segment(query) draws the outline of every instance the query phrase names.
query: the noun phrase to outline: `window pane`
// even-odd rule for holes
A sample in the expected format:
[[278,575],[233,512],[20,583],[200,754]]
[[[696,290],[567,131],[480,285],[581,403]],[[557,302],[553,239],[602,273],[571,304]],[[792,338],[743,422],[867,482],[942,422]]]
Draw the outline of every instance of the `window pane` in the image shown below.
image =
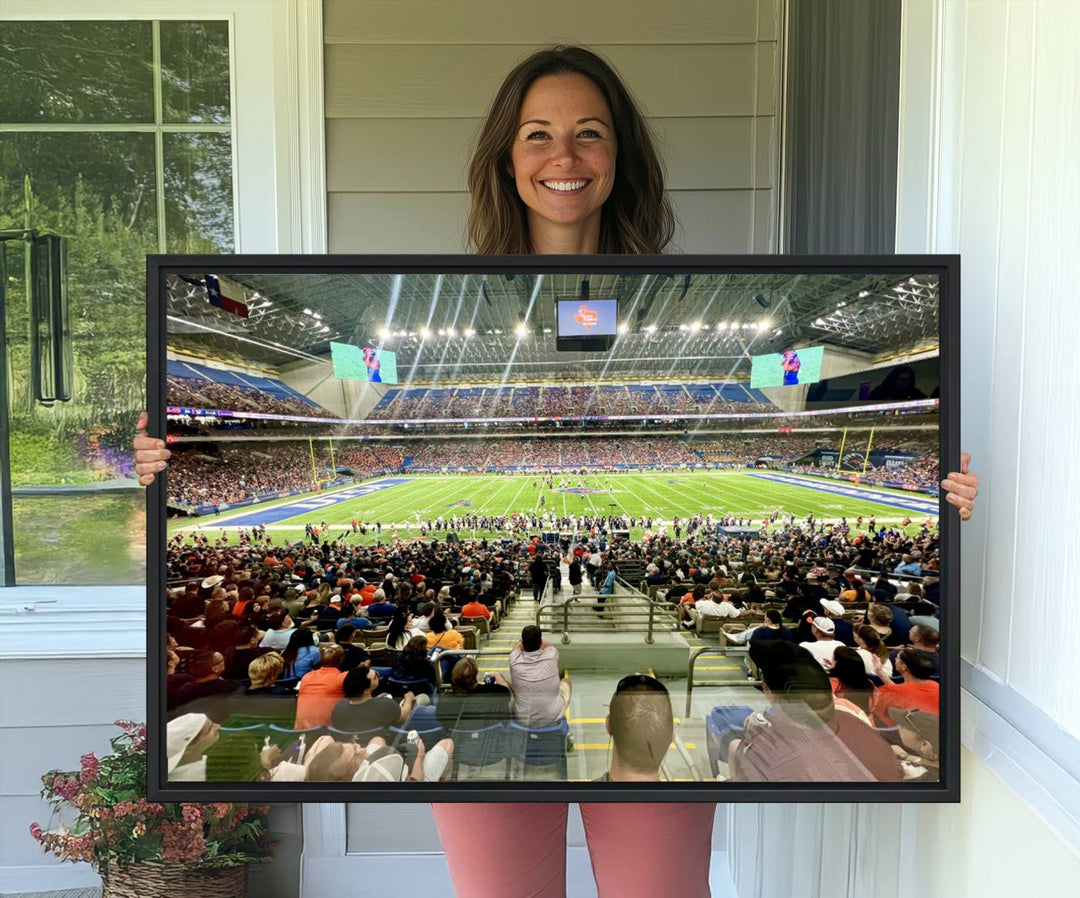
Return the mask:
[[163,121],[167,123],[228,123],[230,119],[230,93],[228,27],[227,21],[183,22],[163,21],[160,25],[162,78]]
[[5,21],[0,32],[0,120],[7,123],[104,123],[153,122],[152,24],[148,21],[109,21],[25,22]]
[[234,251],[231,136],[227,134],[167,134],[164,138],[166,229],[166,251],[170,253],[230,253]]
[[146,582],[145,490],[139,488],[128,493],[59,495],[53,498],[20,498],[16,492],[12,502],[16,572],[18,585],[41,584],[90,585],[114,584],[123,585]]
[[142,578],[144,530],[131,522],[146,500],[136,489],[131,497],[76,494],[50,498],[18,498],[18,488],[104,483],[134,479],[130,447],[136,416],[145,403],[145,254],[157,250],[154,174],[154,138],[152,134],[0,134],[0,229],[23,226],[27,218],[24,184],[29,180],[31,226],[67,237],[68,288],[74,369],[73,401],[47,407],[33,400],[23,242],[6,242],[6,333],[9,368],[9,402],[16,576],[18,582],[130,583]]

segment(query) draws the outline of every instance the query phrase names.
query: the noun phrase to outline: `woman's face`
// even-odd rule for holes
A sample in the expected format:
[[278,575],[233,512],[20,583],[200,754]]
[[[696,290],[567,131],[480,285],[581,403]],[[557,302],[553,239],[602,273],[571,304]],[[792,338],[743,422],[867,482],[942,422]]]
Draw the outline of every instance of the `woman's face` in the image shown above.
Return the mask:
[[546,224],[564,227],[582,225],[594,218],[598,221],[602,207],[613,187],[617,146],[611,112],[600,90],[589,78],[575,73],[540,77],[527,91],[519,113],[519,124],[511,149],[512,172],[520,196],[527,208],[531,234]]

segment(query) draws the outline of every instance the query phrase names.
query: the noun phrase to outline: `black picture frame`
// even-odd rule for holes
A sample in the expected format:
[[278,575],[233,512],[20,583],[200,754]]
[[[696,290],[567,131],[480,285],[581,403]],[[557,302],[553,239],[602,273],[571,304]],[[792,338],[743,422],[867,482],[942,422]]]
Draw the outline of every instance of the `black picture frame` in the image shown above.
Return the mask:
[[[960,802],[960,519],[942,493],[939,498],[941,565],[941,625],[949,636],[942,648],[943,683],[940,694],[941,744],[940,780],[935,783],[661,783],[607,783],[493,782],[422,784],[168,782],[165,739],[166,680],[165,676],[166,488],[161,476],[149,488],[147,507],[147,645],[148,797],[154,801],[337,802],[666,802],[689,801],[736,802]],[[939,277],[940,460],[942,473],[960,468],[960,256],[954,255],[825,256],[711,255],[628,256],[298,255],[147,255],[147,389],[150,437],[166,438],[166,314],[164,298],[166,275],[208,270],[226,274],[351,273],[596,274],[639,273],[892,274],[930,273]]]

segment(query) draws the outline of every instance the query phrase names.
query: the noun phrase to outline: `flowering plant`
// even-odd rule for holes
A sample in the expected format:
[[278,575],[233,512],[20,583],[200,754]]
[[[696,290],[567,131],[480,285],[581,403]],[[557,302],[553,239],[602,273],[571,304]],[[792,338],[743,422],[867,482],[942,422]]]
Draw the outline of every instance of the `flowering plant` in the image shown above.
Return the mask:
[[269,859],[274,847],[268,838],[267,808],[224,802],[204,804],[188,803],[157,803],[146,800],[147,751],[145,725],[116,720],[123,733],[110,741],[114,752],[99,758],[92,754],[83,755],[79,772],[50,771],[42,776],[42,797],[53,807],[53,818],[71,808],[77,812],[74,822],[46,831],[36,822],[30,825],[31,834],[42,846],[62,860],[90,862],[103,875],[113,863],[122,868],[140,862],[179,863],[205,870],[236,866]]

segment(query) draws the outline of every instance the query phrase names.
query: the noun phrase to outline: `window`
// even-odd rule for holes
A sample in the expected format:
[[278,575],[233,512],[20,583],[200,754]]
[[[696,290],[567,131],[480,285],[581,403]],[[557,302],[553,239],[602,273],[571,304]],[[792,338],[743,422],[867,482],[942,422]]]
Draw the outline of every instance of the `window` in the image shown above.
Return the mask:
[[[133,584],[145,582],[145,496],[134,477],[130,443],[137,415],[145,403],[145,253],[229,253],[236,250],[229,21],[5,21],[0,42],[0,224],[4,279],[0,296],[7,382],[6,413],[9,427],[12,526],[16,584]],[[58,234],[67,238],[67,276],[74,379],[72,400],[46,406],[32,398],[25,230]]]

